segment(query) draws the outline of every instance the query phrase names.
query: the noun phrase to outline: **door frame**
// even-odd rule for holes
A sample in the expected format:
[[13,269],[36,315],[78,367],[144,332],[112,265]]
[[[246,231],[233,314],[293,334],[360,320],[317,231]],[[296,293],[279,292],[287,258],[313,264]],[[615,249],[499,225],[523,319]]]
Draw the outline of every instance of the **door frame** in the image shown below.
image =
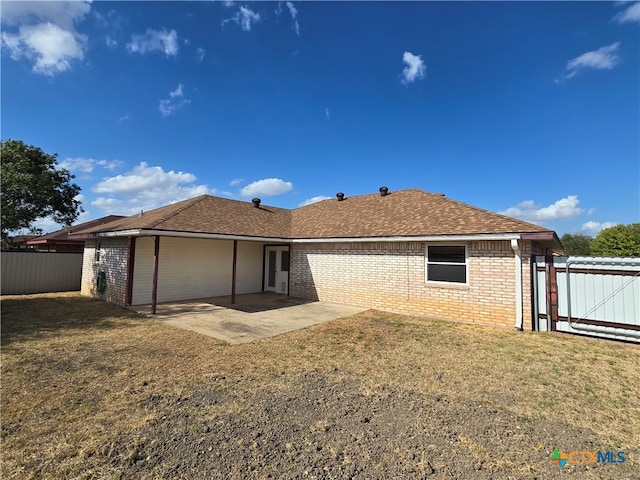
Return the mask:
[[[291,255],[291,244],[280,243],[278,244],[263,244],[263,257],[262,280],[262,292],[271,291],[266,289],[267,276],[268,266],[268,257],[267,255],[269,248],[281,248],[286,249],[289,253],[289,270],[287,273],[287,288],[286,295],[289,296],[290,286]],[[277,294],[277,288],[276,291]]]

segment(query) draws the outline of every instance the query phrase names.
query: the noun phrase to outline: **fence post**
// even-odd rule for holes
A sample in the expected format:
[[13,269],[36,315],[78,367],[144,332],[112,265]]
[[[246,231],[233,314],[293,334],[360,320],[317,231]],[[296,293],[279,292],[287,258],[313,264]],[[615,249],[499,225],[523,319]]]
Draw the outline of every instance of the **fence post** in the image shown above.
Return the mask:
[[547,314],[550,326],[550,331],[556,331],[556,323],[558,319],[558,300],[557,277],[557,271],[554,262],[554,257],[548,254],[545,258],[546,267],[547,301]]

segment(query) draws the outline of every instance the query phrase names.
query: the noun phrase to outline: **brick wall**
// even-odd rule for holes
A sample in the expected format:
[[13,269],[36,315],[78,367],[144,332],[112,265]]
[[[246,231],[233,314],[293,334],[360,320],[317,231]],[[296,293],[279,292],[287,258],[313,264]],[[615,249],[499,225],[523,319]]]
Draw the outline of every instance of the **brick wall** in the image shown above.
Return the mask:
[[[514,326],[516,316],[514,252],[509,241],[476,241],[466,243],[468,258],[468,285],[425,283],[425,244],[421,242],[335,243],[293,244],[291,250],[290,295],[369,307],[389,311],[430,316],[445,319],[508,326]],[[524,328],[531,328],[531,304],[529,263],[532,242],[520,241],[522,256],[523,287],[522,291]]]
[[[127,273],[129,250],[129,238],[113,238],[112,239],[90,240],[86,242],[84,252],[81,291],[83,295],[99,298],[122,305],[126,304]],[[104,271],[106,275],[106,289],[103,295],[100,295],[97,289],[97,279],[99,271]],[[100,253],[98,258],[95,253],[99,246]]]

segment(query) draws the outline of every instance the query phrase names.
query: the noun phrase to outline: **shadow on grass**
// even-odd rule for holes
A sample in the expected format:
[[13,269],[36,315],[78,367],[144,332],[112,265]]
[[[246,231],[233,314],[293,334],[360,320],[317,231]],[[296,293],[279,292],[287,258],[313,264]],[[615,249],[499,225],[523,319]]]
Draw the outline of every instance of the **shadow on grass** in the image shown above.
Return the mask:
[[124,325],[119,319],[141,320],[143,317],[127,309],[101,301],[76,295],[62,294],[58,296],[49,294],[45,296],[36,295],[1,297],[1,345],[5,346],[17,341],[35,339],[45,336],[70,330],[87,329],[106,329]]

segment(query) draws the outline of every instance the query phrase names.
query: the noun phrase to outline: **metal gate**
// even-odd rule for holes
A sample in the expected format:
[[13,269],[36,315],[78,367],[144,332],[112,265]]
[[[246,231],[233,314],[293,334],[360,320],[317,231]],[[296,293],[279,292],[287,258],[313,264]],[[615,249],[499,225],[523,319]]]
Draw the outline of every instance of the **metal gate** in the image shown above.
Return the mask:
[[622,340],[640,343],[640,258],[571,257],[535,256],[532,262],[534,329],[541,331],[556,331]]

